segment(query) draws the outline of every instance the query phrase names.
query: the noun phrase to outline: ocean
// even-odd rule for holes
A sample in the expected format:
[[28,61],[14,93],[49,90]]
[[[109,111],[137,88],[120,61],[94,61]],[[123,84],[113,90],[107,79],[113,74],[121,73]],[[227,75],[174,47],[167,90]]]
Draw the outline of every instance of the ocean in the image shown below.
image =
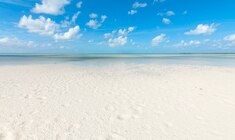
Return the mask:
[[235,54],[0,54],[0,65],[17,65],[40,64],[48,64],[69,63],[86,66],[86,65],[97,66],[109,65],[122,64],[163,64],[169,64],[194,65],[198,65],[221,66],[235,66]]

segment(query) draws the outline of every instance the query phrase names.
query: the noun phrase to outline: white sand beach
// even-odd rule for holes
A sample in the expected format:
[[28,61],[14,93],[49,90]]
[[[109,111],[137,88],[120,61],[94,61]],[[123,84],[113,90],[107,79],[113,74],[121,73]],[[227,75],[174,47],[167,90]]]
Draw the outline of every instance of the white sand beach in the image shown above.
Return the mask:
[[41,64],[36,65],[0,66],[0,140],[235,140],[235,68],[211,66],[162,65],[148,64],[123,64],[112,66],[103,66],[99,67],[85,66],[80,66],[65,64]]

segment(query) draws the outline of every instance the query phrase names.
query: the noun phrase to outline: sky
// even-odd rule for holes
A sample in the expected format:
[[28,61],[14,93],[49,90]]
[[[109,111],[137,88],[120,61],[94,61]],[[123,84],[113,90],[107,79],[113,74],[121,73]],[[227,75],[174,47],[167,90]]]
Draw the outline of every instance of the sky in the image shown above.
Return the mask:
[[155,0],[0,0],[0,53],[235,53],[235,2],[232,0]]

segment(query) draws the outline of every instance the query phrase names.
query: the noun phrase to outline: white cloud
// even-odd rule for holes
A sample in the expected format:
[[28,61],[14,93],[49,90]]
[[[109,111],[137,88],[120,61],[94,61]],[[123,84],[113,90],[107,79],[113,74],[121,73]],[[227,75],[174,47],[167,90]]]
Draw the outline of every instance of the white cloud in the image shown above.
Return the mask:
[[38,47],[43,48],[47,47],[45,48],[51,47],[51,44],[49,43],[41,43],[43,42],[37,43],[31,40],[24,40],[14,37],[0,37],[0,47],[15,47],[13,48],[18,47],[25,48],[25,47],[29,48],[33,48]]
[[77,34],[80,30],[79,26],[75,26],[74,28],[71,28],[68,30],[69,31],[61,34],[55,34],[54,37],[55,40],[69,40],[76,36]]
[[225,36],[224,39],[226,41],[234,41],[235,43],[235,34],[233,34],[231,35]]
[[164,16],[166,14],[162,13],[157,13],[158,16]]
[[86,23],[87,26],[93,29],[97,29],[102,25],[96,20],[92,20],[94,19],[90,20]]
[[166,0],[153,0],[153,3],[160,2],[164,2]]
[[31,7],[31,6],[27,1],[19,0],[0,0],[0,3],[4,3],[13,5],[27,7]]
[[102,26],[102,22],[103,24],[107,18],[107,16],[106,15],[102,15],[101,18],[101,20],[99,21],[97,20],[98,16],[97,14],[93,13],[92,12],[89,16],[91,19],[86,23],[86,27],[87,26],[93,29],[97,29]]
[[0,39],[0,46],[5,46],[3,47],[8,46],[13,46],[22,44],[22,43],[19,39],[15,38],[3,37],[1,38]]
[[92,13],[88,15],[90,16],[88,17],[93,18],[98,18],[98,15],[96,13]]
[[230,35],[226,36],[225,35],[224,40],[229,42],[226,46],[230,47],[234,47],[235,45],[235,34]]
[[107,18],[107,16],[106,15],[102,15],[101,18],[101,22],[103,23]]
[[113,36],[113,34],[111,33],[105,33],[104,36],[104,38],[109,38]]
[[127,36],[130,32],[134,31],[135,27],[130,27],[127,29],[119,29],[118,31],[118,35],[121,36]]
[[174,16],[176,14],[172,11],[168,11],[164,13],[157,13],[158,16]]
[[49,36],[54,34],[59,27],[59,25],[57,24],[49,18],[46,19],[45,17],[41,16],[37,19],[33,19],[31,15],[27,17],[27,16],[24,15],[20,20],[18,26],[21,28],[25,28],[29,31],[27,32],[36,33],[37,33],[41,35],[45,35]]
[[129,33],[135,30],[135,27],[129,27],[128,29],[128,33]]
[[111,37],[108,41],[110,47],[122,46],[126,44],[127,42],[127,37],[123,36],[118,36],[120,37],[114,38],[112,39]]
[[165,34],[161,34],[153,38],[151,42],[152,46],[158,46],[158,45],[166,40],[166,35]]
[[62,20],[60,26],[63,27],[69,27],[70,26],[72,22],[67,20],[63,20],[63,22]]
[[[20,20],[18,25],[20,28],[24,28],[28,30],[28,32],[32,33],[36,33],[40,35],[48,36],[52,37],[56,40],[69,40],[75,36],[79,31],[80,30],[79,26],[75,26],[74,28],[69,28],[68,32],[62,33],[60,28],[63,26],[56,23],[49,18],[46,19],[45,17],[41,16],[37,19],[33,19],[31,15],[28,17],[24,15]],[[73,17],[71,22],[75,22],[76,18],[76,17],[79,13],[77,13],[76,12],[75,17]],[[68,23],[69,25],[71,24],[69,23]]]
[[77,8],[81,8],[82,7],[82,3],[84,2],[81,1],[77,3],[76,6]]
[[191,42],[190,40],[188,44],[191,45],[200,45],[202,43],[200,41],[196,40],[191,40]]
[[0,47],[28,47],[33,48],[31,47],[36,47],[38,46],[35,42],[31,41],[27,41],[21,40],[17,38],[13,37],[4,37],[0,38]]
[[147,7],[147,3],[144,3],[137,2],[133,3],[132,7],[133,9],[127,12],[129,13],[127,14],[132,15],[137,14],[137,12],[139,11],[135,10],[134,9]]
[[79,11],[75,13],[71,18],[71,20],[68,15],[67,17],[66,15],[65,20],[61,21],[60,24],[61,22],[60,27],[66,28],[64,27],[70,27],[70,26],[75,24],[77,19],[81,12]]
[[36,4],[34,8],[32,10],[33,13],[41,13],[55,15],[60,15],[64,13],[65,12],[64,7],[66,5],[70,3],[70,0],[42,0],[41,4],[37,3]]
[[143,8],[147,6],[147,3],[144,3],[136,2],[134,3],[133,3],[132,7],[135,9],[139,8]]
[[201,42],[197,40],[192,40],[187,42],[183,40],[181,40],[180,43],[176,44],[175,46],[179,47],[192,46],[197,46],[201,44]]
[[163,18],[162,21],[164,24],[170,24],[171,23],[170,19],[166,18]]
[[110,33],[106,33],[104,34],[104,38],[112,38],[115,34],[117,31],[115,30]]
[[128,11],[129,16],[130,15],[133,15],[137,13],[137,10],[132,10]]
[[115,30],[110,33],[108,33],[104,34],[105,39],[106,38],[109,38],[108,41],[109,46],[112,47],[122,46],[126,44],[128,40],[128,34],[133,31],[134,31],[135,27],[130,27],[126,29],[120,29],[117,31]]
[[9,42],[9,38],[7,37],[2,37],[4,38],[0,38],[0,43],[3,44]]
[[131,38],[130,43],[131,41],[131,45],[136,45],[136,44]]
[[168,16],[174,16],[176,14],[172,11],[167,11],[166,14]]
[[198,25],[197,25],[196,29],[188,31],[189,32],[185,32],[186,35],[195,35],[208,34],[209,35],[216,31],[216,28],[214,24],[209,25],[205,24],[206,25],[200,24]]
[[73,23],[75,23],[77,18],[81,12],[79,11],[73,15],[71,21]]
[[90,39],[92,40],[88,40],[88,43],[94,43],[94,40]]

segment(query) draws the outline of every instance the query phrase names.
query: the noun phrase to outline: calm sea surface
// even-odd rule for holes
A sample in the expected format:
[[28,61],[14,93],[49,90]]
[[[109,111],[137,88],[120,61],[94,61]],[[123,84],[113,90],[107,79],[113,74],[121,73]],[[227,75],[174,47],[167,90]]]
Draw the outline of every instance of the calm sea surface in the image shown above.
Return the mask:
[[0,65],[16,65],[39,64],[44,64],[67,63],[71,63],[81,65],[90,65],[101,66],[105,65],[124,64],[146,64],[150,63],[155,64],[172,64],[195,65],[200,65],[223,66],[235,66],[235,54],[59,54],[5,54],[0,54]]

